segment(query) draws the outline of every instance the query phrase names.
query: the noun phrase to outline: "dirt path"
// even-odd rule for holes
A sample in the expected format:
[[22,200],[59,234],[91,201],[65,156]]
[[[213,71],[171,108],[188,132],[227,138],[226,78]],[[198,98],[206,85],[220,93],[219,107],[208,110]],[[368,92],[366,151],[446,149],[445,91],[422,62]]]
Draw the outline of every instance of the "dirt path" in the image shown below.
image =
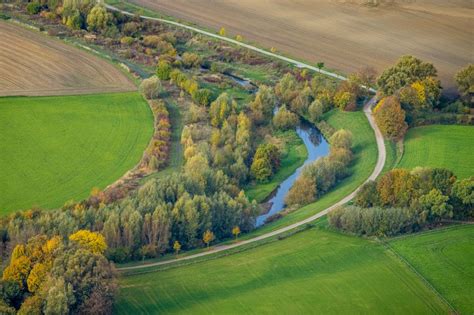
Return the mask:
[[[246,240],[237,243],[226,245],[218,245],[207,251],[175,259],[147,264],[120,268],[118,268],[119,271],[134,270],[169,264],[179,261],[183,261],[213,254],[252,243],[281,234],[311,222],[327,214],[331,211],[353,199],[358,189],[357,189],[338,202],[318,213],[301,221],[295,223],[268,233]],[[337,74],[319,69],[315,67],[290,58],[269,52],[251,45],[246,44],[193,27],[176,22],[163,19],[141,16],[145,19],[153,20],[178,26],[215,38],[229,42],[287,62],[301,68],[305,68],[323,73],[327,75],[344,81],[346,78]],[[375,97],[364,105],[364,112],[368,120],[371,127],[375,133],[378,151],[378,157],[376,165],[372,173],[366,181],[375,180],[382,171],[386,158],[386,153],[384,140],[382,135],[373,118],[371,111],[372,106],[377,102]],[[131,13],[121,10],[107,4],[108,9],[122,12],[123,14],[132,15]],[[369,89],[373,92],[377,92],[373,89]]]

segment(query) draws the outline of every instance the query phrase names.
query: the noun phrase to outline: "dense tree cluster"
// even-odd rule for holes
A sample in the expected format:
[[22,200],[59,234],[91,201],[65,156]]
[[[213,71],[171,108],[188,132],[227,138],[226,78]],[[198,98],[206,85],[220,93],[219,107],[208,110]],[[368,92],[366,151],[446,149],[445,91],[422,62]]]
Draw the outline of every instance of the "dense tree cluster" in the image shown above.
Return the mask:
[[103,255],[107,247],[103,235],[86,230],[81,230],[65,238],[58,236],[48,237],[41,233],[31,238],[25,243],[19,243],[13,250],[9,263],[3,272],[3,276],[0,282],[0,313],[5,314],[32,314],[83,314],[87,313],[100,314],[110,314],[112,309],[114,294],[117,288],[114,269]]
[[405,120],[405,111],[401,107],[400,103],[397,98],[393,96],[389,96],[384,98],[380,100],[376,106],[373,111],[375,120],[382,133],[387,139],[394,140],[399,140],[403,138],[408,128],[408,126]]
[[386,95],[392,95],[402,88],[407,86],[411,86],[412,84],[417,82],[421,84],[422,81],[428,78],[436,78],[437,75],[437,71],[433,64],[426,62],[412,56],[404,56],[399,59],[395,65],[385,70],[377,80],[377,84],[380,90]]
[[253,176],[256,180],[260,182],[264,182],[268,180],[280,166],[280,153],[278,149],[275,145],[271,144],[261,144],[257,149],[255,153],[251,167],[251,172]]
[[353,157],[351,149],[352,143],[352,134],[348,131],[341,129],[334,133],[329,140],[330,145],[330,154],[326,157],[321,158],[308,165],[303,169],[301,174],[289,192],[285,199],[286,204],[291,205],[304,205],[312,202],[327,192],[340,180],[348,175],[348,169]]
[[[442,97],[440,81],[437,77],[437,71],[433,64],[420,60],[412,56],[402,56],[395,65],[385,70],[377,81],[382,100],[387,97],[392,97],[396,98],[396,103],[393,98],[390,104],[400,103],[401,111],[397,107],[395,113],[386,113],[386,117],[395,114],[397,129],[401,130],[405,129],[400,121],[403,116],[408,125],[412,126],[439,123],[446,124],[451,124],[455,123],[464,124],[472,123],[471,109],[473,105],[472,88],[474,81],[474,67],[469,65],[462,69],[456,74],[455,78],[461,98],[450,100],[446,97]],[[388,138],[394,139],[403,137],[403,132],[397,132],[398,136],[394,137],[386,133]],[[387,127],[386,123],[381,126]]]
[[385,235],[389,236],[418,230],[426,225],[446,219],[455,219],[459,220],[472,219],[474,215],[474,177],[457,180],[453,173],[445,169],[417,168],[412,171],[401,169],[392,170],[383,176],[376,182],[370,182],[364,185],[358,192],[354,200],[354,206],[343,207],[329,214],[329,221],[332,226],[339,229],[362,235]]
[[143,164],[151,170],[158,170],[165,166],[168,161],[170,148],[171,126],[168,111],[163,101],[152,100],[148,102],[154,114],[155,131],[150,144],[144,154],[142,161]]

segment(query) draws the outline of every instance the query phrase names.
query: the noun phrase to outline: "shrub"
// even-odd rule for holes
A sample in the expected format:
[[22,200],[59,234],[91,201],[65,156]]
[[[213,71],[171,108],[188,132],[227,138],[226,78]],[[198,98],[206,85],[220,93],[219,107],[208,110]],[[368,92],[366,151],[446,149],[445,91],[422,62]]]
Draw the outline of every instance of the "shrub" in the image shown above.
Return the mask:
[[82,28],[84,23],[84,19],[79,10],[76,9],[71,11],[69,15],[63,17],[63,21],[66,26],[74,30],[78,30]]
[[212,94],[210,90],[206,89],[198,89],[191,95],[194,101],[199,104],[203,106],[208,106],[211,100],[211,98]]
[[154,99],[158,98],[161,92],[162,87],[161,82],[158,77],[154,76],[151,77],[143,80],[141,84],[139,89],[146,99]]
[[148,35],[143,37],[143,44],[146,46],[156,48],[160,45],[161,41],[160,37],[156,35]]
[[336,93],[334,97],[334,105],[341,110],[346,110],[351,103],[355,103],[355,101],[351,93],[346,91],[340,91]]
[[279,109],[275,116],[273,118],[273,124],[277,129],[284,130],[294,129],[297,125],[299,123],[299,119],[297,115],[287,110],[285,106],[283,106],[283,107]]
[[321,120],[321,118],[325,111],[325,107],[321,101],[317,100],[316,100],[312,102],[308,109],[308,113],[311,120],[311,121],[315,123]]
[[169,80],[172,69],[170,63],[164,60],[161,60],[158,64],[156,73],[159,79],[162,80]]
[[300,176],[295,182],[293,186],[289,191],[285,199],[285,203],[288,205],[298,205],[302,206],[310,203],[315,200],[316,196],[317,189],[316,188],[316,184],[315,180],[308,176]]
[[134,38],[129,36],[125,36],[120,39],[120,43],[123,45],[130,46],[133,44],[134,40]]
[[122,28],[122,32],[127,36],[136,36],[137,34],[140,30],[140,24],[136,22],[128,22],[124,24]]
[[182,60],[183,64],[186,68],[199,67],[201,63],[201,58],[197,55],[198,54],[185,52],[182,56]]
[[350,150],[352,145],[352,134],[351,132],[344,129],[341,129],[337,131],[329,138],[329,143],[330,143],[332,147],[338,148],[342,148]]
[[41,6],[39,2],[33,1],[35,2],[30,2],[26,7],[27,12],[31,15],[38,14],[40,12],[41,8]]

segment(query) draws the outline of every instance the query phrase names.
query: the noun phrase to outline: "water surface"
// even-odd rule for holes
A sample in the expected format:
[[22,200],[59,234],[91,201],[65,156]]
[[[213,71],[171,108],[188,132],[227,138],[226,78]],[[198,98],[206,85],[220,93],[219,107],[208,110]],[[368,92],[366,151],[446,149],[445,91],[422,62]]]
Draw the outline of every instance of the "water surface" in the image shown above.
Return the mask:
[[293,174],[283,181],[271,195],[270,199],[267,202],[271,204],[270,210],[268,212],[257,217],[256,224],[257,227],[263,225],[266,219],[270,216],[281,211],[285,208],[285,203],[284,201],[287,194],[300,174],[304,166],[328,154],[329,150],[329,146],[327,142],[318,130],[313,125],[303,121],[296,131],[299,137],[303,140],[308,152],[308,156],[303,165],[296,170]]

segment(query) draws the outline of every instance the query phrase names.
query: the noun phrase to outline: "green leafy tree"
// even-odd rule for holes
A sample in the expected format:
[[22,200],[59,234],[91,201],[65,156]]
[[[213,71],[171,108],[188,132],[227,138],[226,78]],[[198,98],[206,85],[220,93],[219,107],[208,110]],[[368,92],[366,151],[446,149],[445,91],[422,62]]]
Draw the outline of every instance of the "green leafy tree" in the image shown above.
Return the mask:
[[256,180],[260,182],[264,182],[268,180],[273,174],[272,168],[271,164],[269,160],[265,158],[254,158],[254,159],[251,166],[251,172],[253,176]]
[[395,65],[385,70],[377,80],[377,84],[381,91],[386,95],[392,95],[400,89],[417,81],[420,81],[429,77],[437,77],[437,71],[433,64],[421,60],[412,56],[404,56],[399,59]]
[[98,32],[103,31],[106,29],[112,18],[110,14],[107,11],[105,7],[101,4],[96,4],[92,9],[87,16],[87,27],[89,31]]
[[455,77],[456,82],[458,87],[458,90],[463,98],[469,102],[472,106],[473,102],[474,88],[474,64],[469,64],[458,72]]
[[276,99],[273,90],[269,87],[262,85],[259,90],[256,94],[254,101],[250,103],[251,114],[253,121],[257,124],[262,124],[270,120],[272,116],[274,107],[275,107]]
[[213,232],[209,230],[206,230],[203,235],[203,242],[205,243],[208,248],[210,244],[214,239],[215,241],[215,236]]
[[377,188],[377,183],[374,181],[370,181],[365,184],[358,190],[356,195],[354,199],[354,204],[361,207],[365,208],[369,208],[375,206],[379,204],[379,198]]
[[437,219],[448,218],[453,217],[452,206],[448,203],[449,197],[444,195],[437,189],[432,189],[429,193],[420,197],[419,201],[422,208],[426,213],[427,217],[433,217]]
[[233,234],[235,239],[237,239],[241,232],[240,228],[239,226],[235,226],[234,228],[233,226],[232,233]]
[[41,4],[39,2],[35,1],[28,3],[27,7],[26,5],[26,9],[28,13],[28,14],[32,15],[37,14],[41,11]]
[[45,314],[69,314],[69,301],[71,300],[72,292],[72,288],[66,284],[64,278],[60,277],[61,278],[54,279],[47,293],[45,308]]
[[350,102],[354,102],[353,96],[350,92],[344,91],[340,91],[336,93],[334,97],[334,105],[341,110],[346,110],[346,108],[352,103]]
[[178,255],[180,250],[181,250],[181,243],[180,245],[179,241],[175,241],[173,245],[173,250],[174,250],[176,255]]
[[172,70],[172,66],[171,65],[168,61],[162,60],[158,62],[156,74],[160,80],[162,80],[166,81],[170,79],[170,74]]
[[200,105],[204,106],[208,106],[211,100],[212,94],[210,90],[208,89],[197,89],[192,95],[193,100]]

